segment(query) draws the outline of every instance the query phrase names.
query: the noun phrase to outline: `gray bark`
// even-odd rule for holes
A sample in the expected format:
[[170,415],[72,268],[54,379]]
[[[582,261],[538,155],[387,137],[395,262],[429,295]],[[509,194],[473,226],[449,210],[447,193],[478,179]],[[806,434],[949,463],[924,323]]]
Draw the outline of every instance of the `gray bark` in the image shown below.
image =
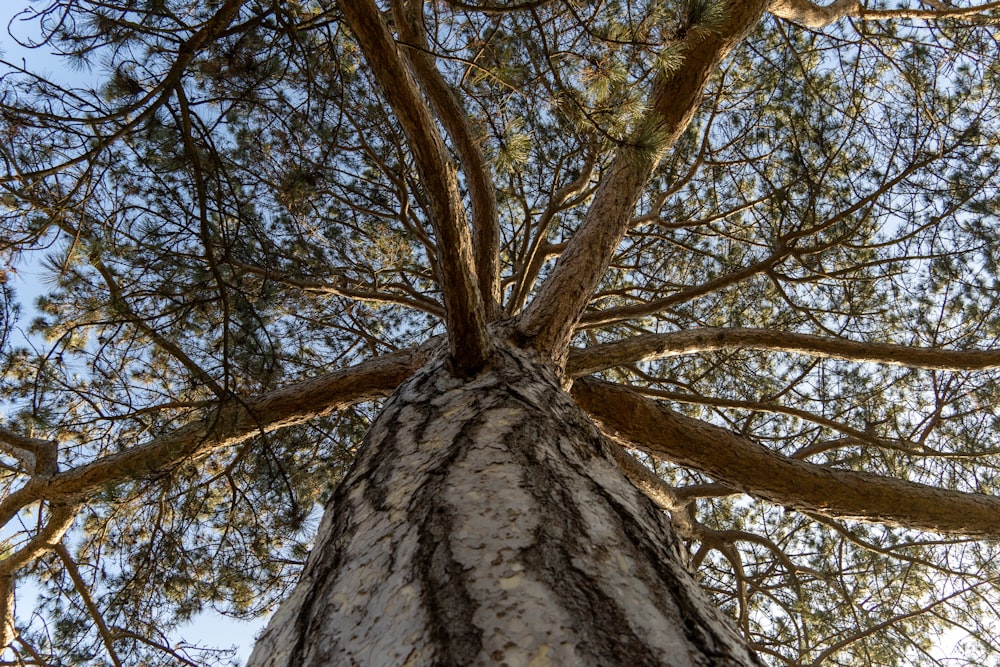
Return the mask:
[[433,361],[401,386],[369,432],[354,467],[332,498],[301,580],[258,642],[249,663],[251,667],[338,665],[753,665],[760,664],[684,568],[678,545],[663,514],[627,481],[611,459],[609,445],[561,387],[557,377],[527,353],[498,344],[488,367],[468,381],[452,376],[443,358]]

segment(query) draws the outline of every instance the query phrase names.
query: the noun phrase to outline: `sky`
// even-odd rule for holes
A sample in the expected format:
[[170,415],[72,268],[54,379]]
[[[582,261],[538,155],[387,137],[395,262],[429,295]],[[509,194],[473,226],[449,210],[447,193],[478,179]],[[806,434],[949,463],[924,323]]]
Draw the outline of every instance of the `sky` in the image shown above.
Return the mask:
[[[78,83],[84,73],[70,69],[57,57],[43,49],[25,49],[12,38],[11,33],[22,39],[36,33],[29,23],[16,18],[20,10],[31,5],[27,0],[1,0],[0,5],[0,58],[28,69],[56,77],[71,77]],[[251,623],[236,621],[214,613],[204,613],[191,622],[180,635],[187,642],[222,648],[237,646],[239,664],[245,664],[252,648],[254,636],[263,628],[264,622]],[[21,258],[14,273],[7,274],[13,278],[11,284],[21,305],[21,313],[18,323],[18,332],[14,333],[15,344],[24,344],[26,340],[24,334],[36,314],[32,304],[43,291],[42,272],[38,269],[43,252],[36,257],[26,256]],[[31,614],[34,594],[30,586],[21,586],[17,591],[17,617],[24,620]],[[0,528],[0,538],[11,533]],[[0,73],[8,69],[0,64]],[[0,402],[0,416],[5,412]],[[0,658],[7,657],[0,651]]]

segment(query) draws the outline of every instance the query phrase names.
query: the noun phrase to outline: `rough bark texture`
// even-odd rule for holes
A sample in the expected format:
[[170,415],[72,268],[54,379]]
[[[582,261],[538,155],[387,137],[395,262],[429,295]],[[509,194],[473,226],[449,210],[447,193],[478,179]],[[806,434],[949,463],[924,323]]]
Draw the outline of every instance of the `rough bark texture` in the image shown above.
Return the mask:
[[301,581],[260,639],[248,664],[257,667],[328,665],[759,665],[684,568],[670,527],[654,505],[627,482],[610,457],[608,444],[560,386],[557,377],[527,353],[498,345],[489,367],[468,382],[454,377],[443,360],[434,361],[401,386],[371,430],[354,467],[331,501]]

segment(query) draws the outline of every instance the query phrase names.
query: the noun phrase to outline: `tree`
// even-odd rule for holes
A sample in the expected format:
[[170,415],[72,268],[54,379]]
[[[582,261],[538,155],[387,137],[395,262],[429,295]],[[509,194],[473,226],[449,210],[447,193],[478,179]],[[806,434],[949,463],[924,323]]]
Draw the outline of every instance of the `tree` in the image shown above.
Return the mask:
[[[71,82],[5,60],[0,105],[4,250],[2,481],[6,547],[0,566],[0,638],[14,664],[208,664],[227,660],[226,651],[184,644],[177,628],[207,609],[251,619],[280,608],[259,643],[251,664],[611,664],[934,664],[939,633],[958,628],[965,664],[998,664],[998,398],[998,157],[996,4],[887,6],[839,0],[826,7],[799,0],[419,2],[52,0],[21,12],[33,45],[58,52],[82,74]],[[15,275],[40,264],[48,280],[33,323],[19,330]],[[41,591],[27,612],[22,593]]]

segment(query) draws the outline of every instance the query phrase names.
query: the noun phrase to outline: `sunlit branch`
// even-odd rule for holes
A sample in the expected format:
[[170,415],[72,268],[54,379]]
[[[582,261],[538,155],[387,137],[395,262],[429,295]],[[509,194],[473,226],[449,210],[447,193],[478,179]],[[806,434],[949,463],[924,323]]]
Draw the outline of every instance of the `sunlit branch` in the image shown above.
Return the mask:
[[676,490],[630,454],[618,443],[612,441],[614,445],[610,449],[619,467],[634,485],[652,500],[662,509],[676,513],[682,517],[686,504],[677,497]]
[[931,10],[897,9],[893,10],[870,10],[862,7],[857,17],[866,20],[903,19],[920,19],[927,20],[950,19],[963,19],[973,22],[983,18],[984,13],[1000,8],[1000,2],[995,2],[965,7],[953,7],[937,0],[926,0],[927,4],[935,8]]
[[967,493],[857,471],[829,468],[780,455],[739,434],[675,412],[626,388],[588,378],[575,381],[572,392],[576,401],[616,437],[649,454],[699,471],[754,496],[781,505],[834,517],[883,523],[942,533],[994,538],[1000,536],[1000,498],[981,494]]
[[616,342],[571,351],[567,372],[573,376],[582,376],[624,364],[723,350],[748,349],[789,353],[860,362],[949,371],[974,371],[1000,368],[1000,350],[951,350],[884,343],[860,342],[839,338],[767,329],[706,327],[660,334],[646,334]]
[[821,28],[847,16],[857,15],[861,8],[860,0],[836,0],[829,5],[819,5],[806,0],[776,0],[769,6],[768,11],[778,18],[782,18],[810,28]]
[[[79,503],[50,503],[48,514],[41,529],[22,546],[5,557],[0,563],[0,577],[14,574],[19,569],[41,555],[52,549],[63,537],[72,524],[80,507]],[[39,479],[35,478],[27,483],[21,490],[32,484],[44,486],[46,482],[54,478]],[[6,498],[1,505],[6,505],[8,500],[19,493],[15,492]]]
[[382,14],[372,0],[352,0],[339,3],[344,16],[389,104],[407,137],[419,175],[431,207],[431,222],[437,238],[436,248],[444,298],[450,351],[455,370],[461,374],[471,374],[486,361],[490,347],[486,326],[486,311],[475,270],[472,242],[466,221],[455,170],[436,124],[414,80],[404,62]]
[[11,574],[0,575],[0,647],[8,647],[14,639],[16,631],[14,620],[15,603],[14,576]]
[[[899,451],[925,453],[919,445],[896,440],[885,440],[846,425],[835,420],[823,417],[802,409],[784,406],[772,403],[717,398],[686,393],[665,391],[642,387],[630,387],[644,396],[676,402],[708,406],[787,415],[840,432],[850,437],[849,441],[839,445],[843,447],[850,445],[871,445]],[[792,458],[807,458],[800,449]],[[815,455],[818,451],[810,450],[808,455]]]
[[55,442],[34,438],[26,437],[0,427],[0,449],[17,459],[26,472],[33,475],[47,476],[57,472],[57,446]]
[[916,19],[929,20],[952,19],[963,19],[972,21],[983,18],[984,13],[1000,8],[1000,1],[965,7],[953,7],[936,0],[926,0],[934,9],[922,10],[905,8],[888,10],[866,9],[859,0],[838,0],[828,5],[821,5],[805,0],[775,0],[767,10],[775,16],[809,28],[822,28],[846,17],[869,20]]

